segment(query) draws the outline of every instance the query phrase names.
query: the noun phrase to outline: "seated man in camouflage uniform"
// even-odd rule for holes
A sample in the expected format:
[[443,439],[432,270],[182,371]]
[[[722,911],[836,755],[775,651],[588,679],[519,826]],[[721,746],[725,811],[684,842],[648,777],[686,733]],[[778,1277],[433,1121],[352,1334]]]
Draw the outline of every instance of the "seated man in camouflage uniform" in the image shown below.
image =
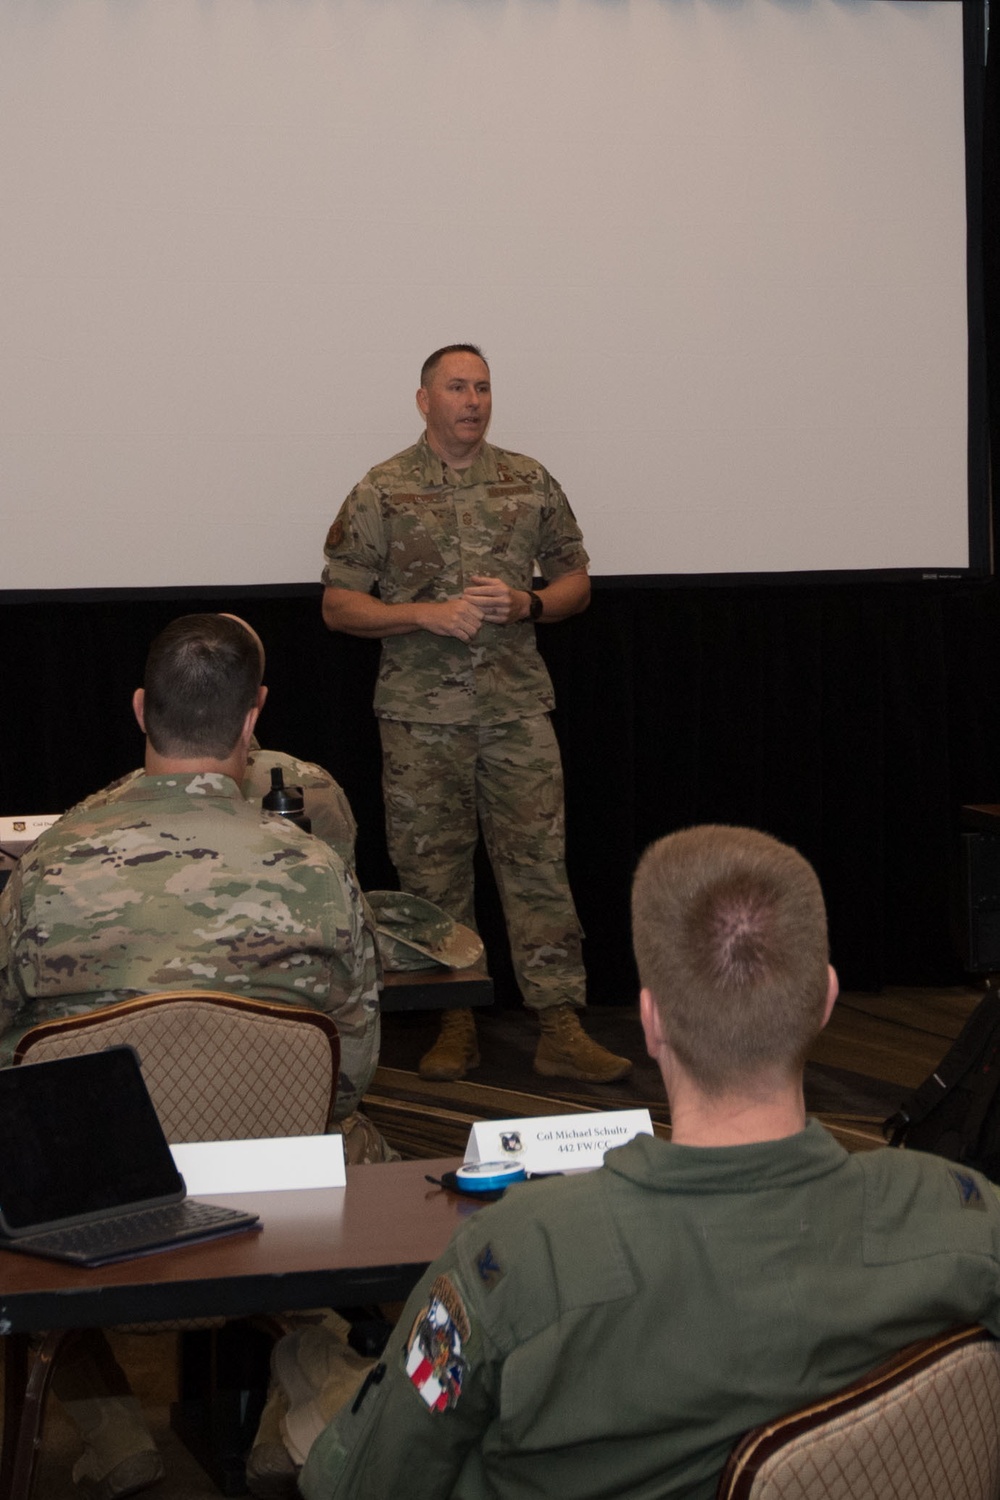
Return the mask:
[[825,910],[816,874],[795,851],[751,829],[687,829],[653,844],[640,864],[633,890],[634,943],[642,985],[640,1010],[648,1051],[660,1068],[671,1106],[672,1140],[641,1136],[607,1153],[599,1170],[511,1188],[500,1202],[474,1213],[413,1292],[382,1359],[357,1392],[340,1390],[341,1413],[310,1443],[298,1485],[305,1500],[485,1500],[486,1496],[712,1500],[729,1448],[744,1431],[845,1386],[909,1343],[971,1321],[1000,1334],[1000,1199],[982,1175],[936,1157],[886,1149],[849,1155],[803,1107],[803,1060],[836,1000],[836,977],[828,964]]
[[[248,802],[241,794],[254,727],[265,699],[259,642],[242,622],[220,615],[191,615],[172,622],[153,643],[133,708],[146,737],[145,770],[72,809],[23,856],[0,898],[0,1049],[9,1056],[17,1036],[39,1021],[82,1012],[133,995],[174,988],[202,988],[315,1007],[335,1018],[342,1042],[336,1111],[338,1121],[354,1113],[378,1062],[380,970],[372,920],[352,871],[327,843]],[[83,1431],[87,1447],[73,1474],[104,1500],[135,1492],[162,1476],[162,1462],[109,1349],[82,1339],[77,1358],[62,1362],[54,1386]]]
[[[299,786],[303,795],[305,812],[313,834],[328,843],[350,869],[354,869],[357,826],[349,801],[344,791],[328,771],[318,764],[300,760],[283,752],[263,749],[252,736],[239,789],[246,800],[259,805],[271,789],[271,771],[280,768],[286,787]],[[101,791],[92,794],[71,811],[93,810],[104,805],[122,792],[124,788],[146,773],[140,768],[115,781]],[[221,618],[233,620],[247,631],[254,643],[259,656],[261,681],[266,672],[266,654],[260,637],[246,621],[235,615],[225,614]]]

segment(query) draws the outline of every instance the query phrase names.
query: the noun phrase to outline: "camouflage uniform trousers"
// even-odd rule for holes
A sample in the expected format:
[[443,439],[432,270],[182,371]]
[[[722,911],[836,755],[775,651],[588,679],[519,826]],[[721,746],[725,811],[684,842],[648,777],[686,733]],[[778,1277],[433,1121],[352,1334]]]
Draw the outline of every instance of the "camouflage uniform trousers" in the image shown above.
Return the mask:
[[581,934],[564,863],[565,830],[563,780],[558,745],[547,714],[491,725],[440,724],[380,719],[388,847],[403,889],[433,901],[456,920],[475,928],[473,858],[481,827],[502,902],[515,972],[526,1005],[535,1009],[585,1002],[585,978],[581,953]]

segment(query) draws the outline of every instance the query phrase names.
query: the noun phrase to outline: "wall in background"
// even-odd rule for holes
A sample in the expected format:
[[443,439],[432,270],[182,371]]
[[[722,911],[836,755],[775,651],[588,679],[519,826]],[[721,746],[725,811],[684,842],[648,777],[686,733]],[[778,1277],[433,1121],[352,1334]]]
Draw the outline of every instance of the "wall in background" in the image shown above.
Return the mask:
[[[666,590],[599,589],[587,614],[538,633],[556,683],[567,783],[570,873],[587,936],[586,955],[595,1002],[634,1000],[628,930],[628,892],[635,861],[647,842],[673,828],[704,820],[751,824],[792,842],[816,864],[828,898],[834,961],[851,987],[958,981],[962,969],[949,932],[949,891],[957,860],[958,810],[962,803],[1000,801],[1000,591],[992,583]],[[261,742],[325,763],[345,785],[360,823],[359,873],[369,888],[394,884],[384,849],[378,737],[370,705],[378,647],[327,633],[321,624],[317,597],[0,606],[0,768],[0,813],[60,810],[140,762],[142,746],[129,706],[150,638],[166,621],[189,608],[236,608],[259,628],[268,649],[271,692],[261,723]],[[490,903],[484,913],[487,933],[498,934]]]

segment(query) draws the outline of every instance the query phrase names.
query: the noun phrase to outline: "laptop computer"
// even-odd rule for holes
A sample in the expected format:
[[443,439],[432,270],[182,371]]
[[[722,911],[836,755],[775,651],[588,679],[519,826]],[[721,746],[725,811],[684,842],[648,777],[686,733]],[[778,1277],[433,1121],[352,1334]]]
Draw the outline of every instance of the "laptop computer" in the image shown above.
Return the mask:
[[0,1247],[87,1266],[96,1266],[250,1228],[259,1223],[259,1215],[186,1198],[185,1182],[176,1167],[132,1047],[118,1046],[102,1051],[0,1069]]

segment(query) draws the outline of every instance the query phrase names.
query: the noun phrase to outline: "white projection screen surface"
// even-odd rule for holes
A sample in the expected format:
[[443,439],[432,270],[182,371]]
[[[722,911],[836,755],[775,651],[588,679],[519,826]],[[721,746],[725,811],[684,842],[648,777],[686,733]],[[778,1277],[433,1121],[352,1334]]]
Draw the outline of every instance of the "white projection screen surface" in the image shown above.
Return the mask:
[[8,0],[0,9],[0,273],[4,302],[0,402],[0,590],[309,584],[319,578],[325,530],[355,480],[419,435],[414,396],[422,358],[441,343],[475,341],[492,361],[495,443],[539,457],[568,490],[599,576],[737,574],[968,568],[968,339],[962,9],[954,0],[165,0]]

